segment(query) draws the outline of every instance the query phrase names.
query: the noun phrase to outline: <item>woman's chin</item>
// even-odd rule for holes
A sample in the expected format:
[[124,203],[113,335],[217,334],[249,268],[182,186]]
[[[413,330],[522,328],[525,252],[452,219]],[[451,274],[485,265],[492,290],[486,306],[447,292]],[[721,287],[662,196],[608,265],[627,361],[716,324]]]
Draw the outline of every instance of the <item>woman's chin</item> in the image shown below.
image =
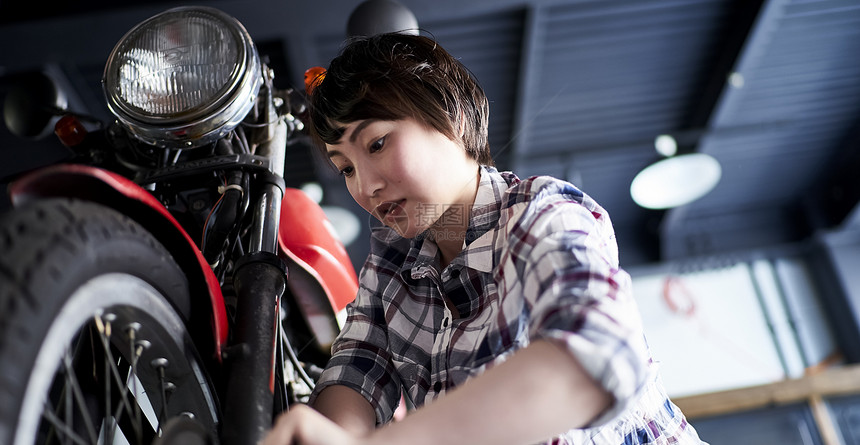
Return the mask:
[[412,224],[407,220],[399,221],[386,221],[384,224],[396,232],[403,238],[415,238],[427,231],[428,227],[418,227]]
[[425,231],[418,230],[416,229],[400,230],[397,228],[393,228],[401,237],[410,239],[415,238],[419,236],[425,232]]

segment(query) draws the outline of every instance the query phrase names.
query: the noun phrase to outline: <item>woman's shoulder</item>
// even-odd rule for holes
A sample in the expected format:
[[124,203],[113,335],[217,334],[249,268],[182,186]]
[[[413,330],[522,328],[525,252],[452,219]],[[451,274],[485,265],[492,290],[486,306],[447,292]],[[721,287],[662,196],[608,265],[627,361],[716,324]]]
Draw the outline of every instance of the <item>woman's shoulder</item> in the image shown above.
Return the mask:
[[507,216],[507,225],[513,224],[521,230],[526,228],[530,232],[542,230],[547,233],[573,229],[580,230],[588,230],[596,225],[610,224],[608,212],[593,199],[579,188],[570,182],[551,176],[531,176],[516,183],[512,183],[504,195],[502,206],[502,214]]
[[576,208],[581,207],[590,211],[600,209],[600,207],[595,201],[576,186],[569,182],[552,176],[539,175],[541,176],[531,176],[525,179],[512,183],[503,196],[502,209],[517,209],[530,214],[548,212],[556,210],[561,211],[571,211],[570,205]]
[[527,202],[559,199],[581,201],[586,195],[574,185],[566,181],[552,176],[542,175],[534,175],[512,183],[506,193],[508,201],[512,204],[523,202]]
[[539,244],[546,246],[559,245],[570,246],[574,243],[607,249],[607,254],[617,265],[617,247],[613,228],[608,212],[586,193],[571,183],[551,176],[531,176],[510,187],[506,194],[507,200],[502,206],[503,210],[500,225],[505,235],[497,238],[498,242],[505,248],[499,251],[513,249],[519,252],[521,258],[527,258],[526,253]]

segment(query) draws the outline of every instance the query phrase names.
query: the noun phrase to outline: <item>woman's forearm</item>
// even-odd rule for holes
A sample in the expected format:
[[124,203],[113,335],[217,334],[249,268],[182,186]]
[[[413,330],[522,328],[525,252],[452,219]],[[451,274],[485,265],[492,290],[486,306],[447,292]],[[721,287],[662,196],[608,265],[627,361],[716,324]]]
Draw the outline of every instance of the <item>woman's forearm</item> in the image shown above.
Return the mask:
[[396,422],[376,431],[368,437],[371,443],[409,444],[527,444],[550,438],[570,429],[584,426],[609,407],[613,401],[612,396],[596,383],[570,354],[548,341],[540,340],[515,353],[511,358],[425,407],[409,415],[402,422]]
[[334,385],[326,388],[319,394],[313,404],[313,408],[346,430],[358,436],[363,436],[373,431],[376,423],[376,417],[372,405],[361,395],[356,391],[346,386],[340,385]]

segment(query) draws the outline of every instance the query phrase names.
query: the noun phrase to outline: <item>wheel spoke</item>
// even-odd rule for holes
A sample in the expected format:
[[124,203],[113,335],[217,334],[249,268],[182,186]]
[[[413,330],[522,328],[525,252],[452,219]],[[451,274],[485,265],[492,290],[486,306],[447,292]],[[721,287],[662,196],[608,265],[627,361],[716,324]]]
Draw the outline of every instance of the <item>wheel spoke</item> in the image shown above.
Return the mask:
[[[99,337],[102,344],[105,355],[111,364],[116,363],[110,345],[109,338],[111,334],[111,325],[109,321],[106,324],[104,319],[97,314],[94,318],[99,333]],[[132,411],[131,404],[128,399],[128,391],[116,366],[109,366],[110,372],[110,376],[106,376],[107,380],[113,379],[119,389],[120,401],[130,414]]]
[[[122,431],[126,438],[131,444],[148,444],[153,442],[157,436],[156,432],[148,422],[136,424],[131,416],[125,416],[118,420],[116,424],[119,430]],[[125,433],[134,431],[137,435],[137,431],[141,431],[138,437],[131,437]]]
[[[125,425],[126,428],[130,427],[138,444],[143,442],[144,435],[140,404],[136,399],[138,379],[129,377],[137,375],[137,365],[144,348],[144,341],[137,345],[136,338],[136,330],[140,327],[137,323],[126,331],[129,338],[128,363],[128,368],[124,368],[126,372],[121,372],[118,367],[119,360],[115,359],[111,346],[112,324],[113,317],[109,316],[101,317],[95,316],[96,324],[105,354],[105,374],[112,376],[105,381],[106,408],[105,427],[106,443],[112,443],[115,432],[119,425]],[[115,411],[111,409],[113,400],[111,393],[113,386],[110,381],[115,381],[120,403],[116,407]],[[123,416],[127,413],[130,421],[123,421]],[[124,373],[128,376],[124,380],[120,375]],[[130,381],[133,388],[129,386]]]
[[167,404],[166,391],[167,383],[165,379],[165,369],[167,365],[167,360],[163,359],[157,359],[158,365],[156,365],[158,373],[159,384],[161,399],[161,409],[158,418],[159,424],[158,429],[160,435],[162,431],[162,425],[164,425],[167,412]]
[[97,435],[94,429],[88,408],[80,386],[78,383],[76,374],[72,366],[72,360],[67,348],[63,358],[63,362],[65,369],[66,380],[69,388],[72,390],[72,396],[77,404],[83,418],[83,422],[93,443],[97,443]]
[[[141,355],[145,347],[143,343],[138,343],[136,336],[140,324],[136,324],[128,329],[129,345],[131,361],[130,377],[137,375],[137,367]],[[135,429],[136,439],[139,444],[143,443],[142,432],[143,424],[140,402],[134,404],[135,409],[134,416],[134,425],[139,427]],[[132,392],[136,398],[139,393],[138,388],[138,378],[130,378],[126,380],[131,380]]]
[[55,414],[48,401],[46,403],[45,409],[43,411],[43,418],[48,421],[63,438],[63,442],[68,443],[69,440],[82,445],[88,445],[85,440],[78,435],[74,430]]
[[[114,427],[111,414],[112,410],[111,389],[111,379],[108,377],[111,373],[112,364],[109,359],[108,348],[105,344],[105,340],[103,337],[102,341],[105,351],[103,355],[104,371],[105,379],[103,380],[104,384],[105,414],[103,421],[103,429],[105,437],[104,444],[113,444]],[[108,323],[107,330],[109,336],[110,327]]]
[[[73,415],[73,395],[72,397],[66,395],[69,391],[69,387],[66,381],[61,392],[61,396],[65,406],[65,410],[64,414],[66,418],[66,425],[73,429],[74,416]],[[64,442],[68,442],[65,439]]]

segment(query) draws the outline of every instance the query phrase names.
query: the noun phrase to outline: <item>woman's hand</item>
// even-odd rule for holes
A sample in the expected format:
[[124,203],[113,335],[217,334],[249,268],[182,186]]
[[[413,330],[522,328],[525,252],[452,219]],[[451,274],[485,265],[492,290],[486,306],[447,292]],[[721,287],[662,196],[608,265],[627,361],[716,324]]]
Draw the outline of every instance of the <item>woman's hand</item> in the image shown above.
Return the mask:
[[363,445],[364,441],[350,433],[310,407],[303,405],[296,405],[291,407],[289,412],[280,416],[272,429],[260,445]]

